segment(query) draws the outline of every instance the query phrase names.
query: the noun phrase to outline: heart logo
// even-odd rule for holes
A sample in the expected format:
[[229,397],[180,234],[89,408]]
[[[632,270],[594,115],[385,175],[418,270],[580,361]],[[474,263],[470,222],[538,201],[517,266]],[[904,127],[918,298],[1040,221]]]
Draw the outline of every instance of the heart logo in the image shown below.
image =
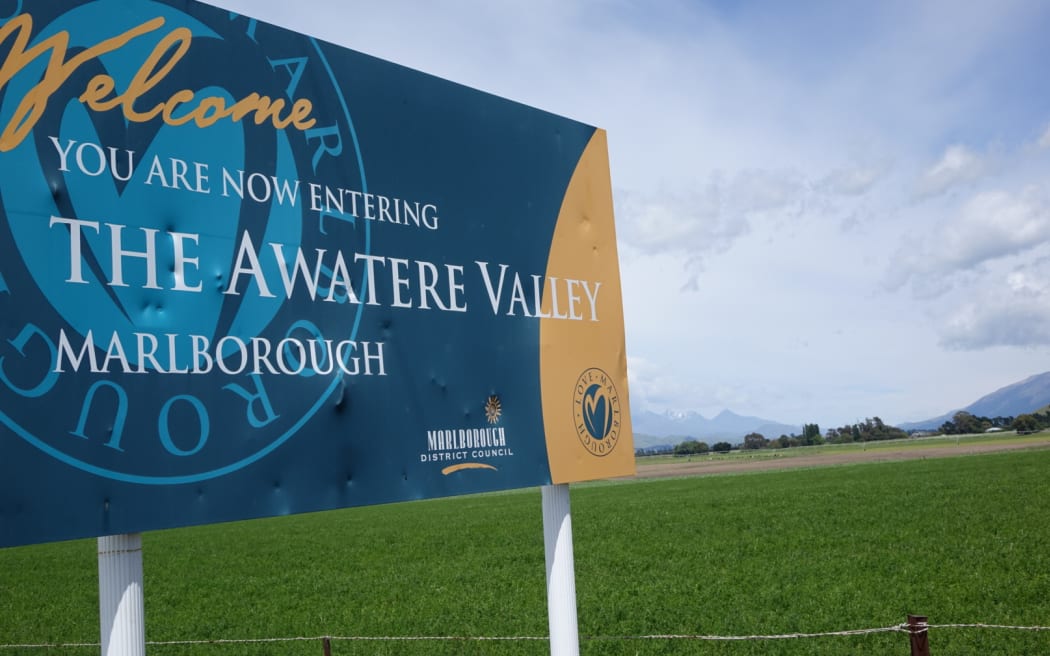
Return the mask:
[[603,439],[607,436],[612,425],[612,414],[608,410],[608,402],[600,384],[592,384],[584,394],[583,411],[585,426],[590,435],[596,439]]

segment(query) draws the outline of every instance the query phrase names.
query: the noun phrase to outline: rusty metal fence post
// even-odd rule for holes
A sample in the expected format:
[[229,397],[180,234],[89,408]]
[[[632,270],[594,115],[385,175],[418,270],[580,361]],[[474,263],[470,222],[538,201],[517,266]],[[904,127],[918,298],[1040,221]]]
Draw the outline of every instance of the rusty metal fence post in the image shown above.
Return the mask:
[[907,617],[907,623],[909,630],[911,652],[911,656],[930,656],[928,636],[928,618],[925,616],[909,615]]

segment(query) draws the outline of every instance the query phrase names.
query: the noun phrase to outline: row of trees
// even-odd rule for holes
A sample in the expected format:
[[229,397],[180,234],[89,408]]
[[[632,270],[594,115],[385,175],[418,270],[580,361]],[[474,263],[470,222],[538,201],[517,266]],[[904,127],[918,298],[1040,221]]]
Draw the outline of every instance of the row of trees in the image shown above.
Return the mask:
[[827,443],[835,444],[908,438],[907,433],[895,427],[887,425],[877,416],[854,424],[829,429],[823,435],[818,424],[804,424],[802,434],[782,435],[778,438],[769,440],[759,433],[752,433],[745,436],[741,449],[784,448],[819,445]]
[[682,442],[675,446],[673,450],[674,455],[679,456],[706,454],[710,452],[725,453],[731,451],[733,447],[729,442],[722,441],[710,446],[706,442],[690,439]]
[[1035,432],[1050,428],[1050,413],[1033,413],[1029,414],[1022,414],[1016,417],[1012,423],[1011,428],[1019,433],[1024,433]]
[[903,439],[910,436],[901,429],[884,423],[877,415],[872,418],[866,418],[864,421],[838,428],[829,429],[827,436],[827,443],[840,443],[863,442]]
[[[890,440],[908,438],[909,434],[902,429],[886,424],[877,416],[856,423],[828,429],[823,435],[818,424],[804,424],[802,434],[782,435],[778,438],[768,439],[760,433],[754,432],[745,436],[740,447],[743,451],[769,448],[776,449],[804,446]],[[1050,427],[1050,412],[1042,413],[1022,414],[1017,417],[979,417],[961,410],[939,428],[939,433],[948,435],[980,433],[992,428],[1015,430],[1021,433],[1039,431]],[[674,455],[686,455],[727,452],[734,448],[730,443],[722,441],[710,446],[705,442],[694,439],[688,439],[673,447]]]
[[1014,430],[1024,433],[1050,428],[1050,413],[1036,413],[1022,414],[1016,417],[1005,417],[999,416],[992,418],[981,416],[976,416],[968,412],[961,411],[954,414],[951,420],[944,422],[939,429],[940,433],[950,435],[978,433],[985,432],[993,428],[1005,430]]

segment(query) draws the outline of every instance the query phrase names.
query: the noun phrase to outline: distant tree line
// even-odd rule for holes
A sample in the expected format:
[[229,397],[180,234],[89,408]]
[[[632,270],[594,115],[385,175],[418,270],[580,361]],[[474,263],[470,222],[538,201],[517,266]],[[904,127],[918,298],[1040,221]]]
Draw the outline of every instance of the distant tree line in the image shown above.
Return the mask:
[[679,456],[707,454],[711,452],[722,453],[729,452],[734,447],[728,442],[722,441],[710,446],[705,442],[692,439],[687,439],[674,447],[673,451],[674,455]]
[[1016,417],[1012,423],[1011,428],[1020,434],[1025,433],[1037,432],[1045,429],[1050,428],[1050,412],[1038,413],[1022,414]]
[[875,441],[907,438],[908,434],[900,429],[886,424],[877,416],[857,423],[829,429],[823,435],[818,423],[804,424],[801,435],[792,434],[788,435],[784,434],[778,438],[769,440],[758,433],[751,433],[744,438],[741,449],[754,449],[771,448],[778,449],[805,446]]
[[879,417],[867,418],[864,421],[834,429],[829,429],[826,440],[830,443],[840,443],[863,442],[904,439],[909,437],[908,433],[899,428],[884,423]]
[[803,446],[811,446],[823,444],[826,440],[821,436],[819,424],[804,424],[802,434],[798,435],[793,433],[789,435],[783,433],[779,438],[768,439],[762,434],[755,432],[745,435],[741,448],[745,450],[752,450],[768,448],[776,449]]
[[1003,430],[1014,430],[1019,433],[1036,432],[1050,427],[1050,413],[1042,412],[1021,414],[1016,417],[1005,417],[999,416],[992,418],[981,416],[977,416],[965,411],[961,411],[954,414],[951,420],[944,422],[939,429],[940,434],[954,435],[986,432],[990,429],[997,428]]
[[[779,438],[769,439],[757,432],[747,434],[738,448],[742,450],[777,449],[805,446],[904,439],[912,436],[902,429],[886,424],[876,416],[856,423],[829,429],[822,434],[818,424],[804,424],[802,434],[782,434]],[[1050,411],[1025,414],[1014,417],[980,417],[961,410],[939,428],[939,434],[952,435],[986,432],[990,428],[1016,431],[1020,433],[1034,432],[1050,428]],[[723,441],[711,444],[690,437],[672,448],[674,455],[681,456],[728,452],[734,448],[730,443]]]

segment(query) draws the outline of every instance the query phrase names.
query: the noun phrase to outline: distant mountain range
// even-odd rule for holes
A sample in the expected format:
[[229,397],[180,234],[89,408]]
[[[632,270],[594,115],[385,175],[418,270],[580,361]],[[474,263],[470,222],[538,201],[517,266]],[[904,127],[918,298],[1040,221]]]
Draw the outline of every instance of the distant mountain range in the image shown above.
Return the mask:
[[[676,445],[688,437],[710,443],[714,441],[742,442],[744,435],[755,432],[771,439],[784,434],[801,433],[802,427],[756,417],[738,415],[728,410],[724,410],[711,420],[696,412],[673,412],[659,413],[644,411],[632,413],[635,448],[648,448]],[[1040,410],[1050,405],[1050,372],[1045,372],[1004,387],[982,397],[970,405],[924,421],[897,424],[899,428],[908,431],[938,428],[960,410],[982,417],[1011,417]]]
[[632,421],[636,448],[650,448],[662,445],[674,445],[689,437],[710,443],[714,441],[741,442],[744,436],[753,432],[758,432],[771,439],[781,435],[801,432],[801,426],[790,425],[756,417],[738,415],[728,410],[724,410],[711,420],[696,412],[674,412],[658,413],[647,411],[632,413]]
[[900,424],[899,427],[905,430],[938,429],[942,424],[951,419],[956,412],[965,411],[973,415],[992,418],[1000,416],[1009,417],[1036,411],[1050,404],[1050,372],[1044,372],[1004,387],[982,397],[968,406],[952,411],[941,416],[922,421]]

